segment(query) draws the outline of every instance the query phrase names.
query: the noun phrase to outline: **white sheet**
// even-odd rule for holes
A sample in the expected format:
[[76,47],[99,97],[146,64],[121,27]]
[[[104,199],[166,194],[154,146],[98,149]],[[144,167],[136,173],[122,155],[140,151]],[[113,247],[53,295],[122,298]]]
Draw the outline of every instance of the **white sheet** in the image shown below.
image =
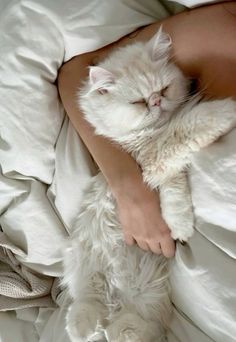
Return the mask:
[[[178,0],[177,2],[187,7],[191,8],[196,7],[202,5],[210,4],[220,2],[219,0]],[[176,2],[176,0],[169,0],[172,1]]]
[[39,337],[36,333],[36,331],[32,323],[21,321],[23,320],[18,320],[16,317],[15,312],[11,311],[12,312],[0,312],[0,341],[3,342],[11,342],[15,341],[20,342],[38,342]]
[[[4,232],[22,252],[16,256],[21,262],[42,274],[57,276],[61,275],[61,251],[67,233],[79,208],[83,189],[94,172],[94,167],[88,154],[70,123],[65,119],[55,84],[58,69],[63,61],[83,52],[93,50],[115,40],[140,26],[151,23],[169,14],[167,10],[155,0],[142,1],[126,0],[100,1],[70,0],[46,0],[10,1],[0,0],[0,53],[1,57],[0,74],[0,163],[2,171],[0,175],[0,223]],[[236,311],[235,271],[235,229],[236,177],[235,153],[236,131],[199,154],[195,159],[190,178],[197,221],[197,233],[187,246],[178,248],[176,258],[172,264],[173,299],[176,309],[169,335],[169,342],[191,342],[207,341],[231,342],[236,335],[234,315]],[[34,342],[35,338],[41,342],[66,342],[64,327],[64,312],[62,308],[54,311],[50,308],[33,311],[35,316],[31,316],[32,310],[18,313],[18,321],[13,314],[1,313],[0,342],[11,342],[15,339]],[[62,295],[57,302],[62,305],[64,300]],[[15,326],[11,331],[7,332],[11,324]]]
[[235,320],[236,312],[236,274],[235,270],[236,264],[236,128],[227,135],[223,137],[217,142],[202,151],[195,156],[190,175],[190,179],[192,190],[192,197],[195,213],[197,230],[187,246],[179,246],[171,270],[171,277],[174,303],[178,308],[183,313],[213,340],[219,342],[230,342],[235,341],[236,331],[236,324]]

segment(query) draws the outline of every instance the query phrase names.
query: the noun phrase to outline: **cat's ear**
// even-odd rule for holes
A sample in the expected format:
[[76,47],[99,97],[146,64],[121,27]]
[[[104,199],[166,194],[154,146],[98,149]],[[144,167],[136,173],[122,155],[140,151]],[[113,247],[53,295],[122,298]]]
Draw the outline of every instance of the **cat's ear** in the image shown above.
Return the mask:
[[172,43],[171,39],[169,35],[162,31],[162,27],[161,26],[157,33],[153,36],[147,44],[147,49],[149,53],[152,60],[155,61],[168,57],[170,49]]
[[101,67],[97,66],[93,66],[91,67],[90,68],[89,75],[90,83],[92,86],[92,90],[99,90],[102,94],[108,91],[109,87],[115,83],[115,76],[109,71]]

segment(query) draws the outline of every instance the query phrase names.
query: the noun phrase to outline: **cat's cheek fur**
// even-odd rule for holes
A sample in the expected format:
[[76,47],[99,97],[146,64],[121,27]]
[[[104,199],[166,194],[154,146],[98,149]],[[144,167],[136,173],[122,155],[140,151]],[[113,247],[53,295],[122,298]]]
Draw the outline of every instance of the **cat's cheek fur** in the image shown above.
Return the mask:
[[[89,111],[85,110],[85,116],[87,120],[96,128],[96,133],[102,135],[112,138],[118,138],[128,134],[130,130],[134,130],[138,128],[141,123],[145,121],[145,110],[138,108],[135,105],[127,104],[122,105],[114,101],[105,95],[96,95],[91,102]],[[107,108],[103,112],[102,108]]]

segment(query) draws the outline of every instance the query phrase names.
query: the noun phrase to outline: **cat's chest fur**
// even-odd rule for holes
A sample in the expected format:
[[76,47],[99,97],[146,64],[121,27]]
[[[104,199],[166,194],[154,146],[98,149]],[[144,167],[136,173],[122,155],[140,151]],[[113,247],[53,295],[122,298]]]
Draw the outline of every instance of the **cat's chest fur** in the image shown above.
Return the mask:
[[189,133],[191,130],[188,126],[188,122],[185,122],[184,118],[186,114],[184,110],[176,113],[171,120],[161,127],[149,127],[139,131],[140,132],[133,132],[124,139],[118,139],[123,148],[130,153],[140,166],[142,170],[145,182],[150,185],[152,189],[156,188],[167,181],[177,173],[183,170],[190,161],[193,142]]

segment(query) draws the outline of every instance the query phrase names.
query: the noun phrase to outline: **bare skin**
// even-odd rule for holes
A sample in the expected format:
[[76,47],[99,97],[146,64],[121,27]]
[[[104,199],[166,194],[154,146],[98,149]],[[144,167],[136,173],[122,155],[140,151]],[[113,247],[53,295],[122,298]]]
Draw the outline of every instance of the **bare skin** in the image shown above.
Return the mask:
[[220,4],[208,6],[185,12],[138,30],[133,34],[129,35],[114,43],[99,50],[74,57],[73,59],[63,65],[59,72],[58,81],[59,92],[64,106],[71,121],[100,168],[108,183],[116,200],[120,221],[122,225],[125,241],[129,246],[136,242],[143,250],[149,250],[158,254],[163,253],[167,258],[175,255],[175,244],[171,237],[169,229],[162,218],[158,194],[152,191],[143,183],[141,170],[129,154],[122,151],[107,139],[94,135],[94,129],[83,119],[83,114],[78,108],[75,95],[82,82],[87,77],[88,66],[96,63],[107,56],[114,48],[136,41],[145,41],[151,38],[162,24],[164,30],[171,36],[173,43],[172,56],[174,60],[187,76],[198,80],[199,90],[202,90],[207,97],[218,97],[236,96],[236,41],[235,37],[236,27],[236,2],[228,1]]

